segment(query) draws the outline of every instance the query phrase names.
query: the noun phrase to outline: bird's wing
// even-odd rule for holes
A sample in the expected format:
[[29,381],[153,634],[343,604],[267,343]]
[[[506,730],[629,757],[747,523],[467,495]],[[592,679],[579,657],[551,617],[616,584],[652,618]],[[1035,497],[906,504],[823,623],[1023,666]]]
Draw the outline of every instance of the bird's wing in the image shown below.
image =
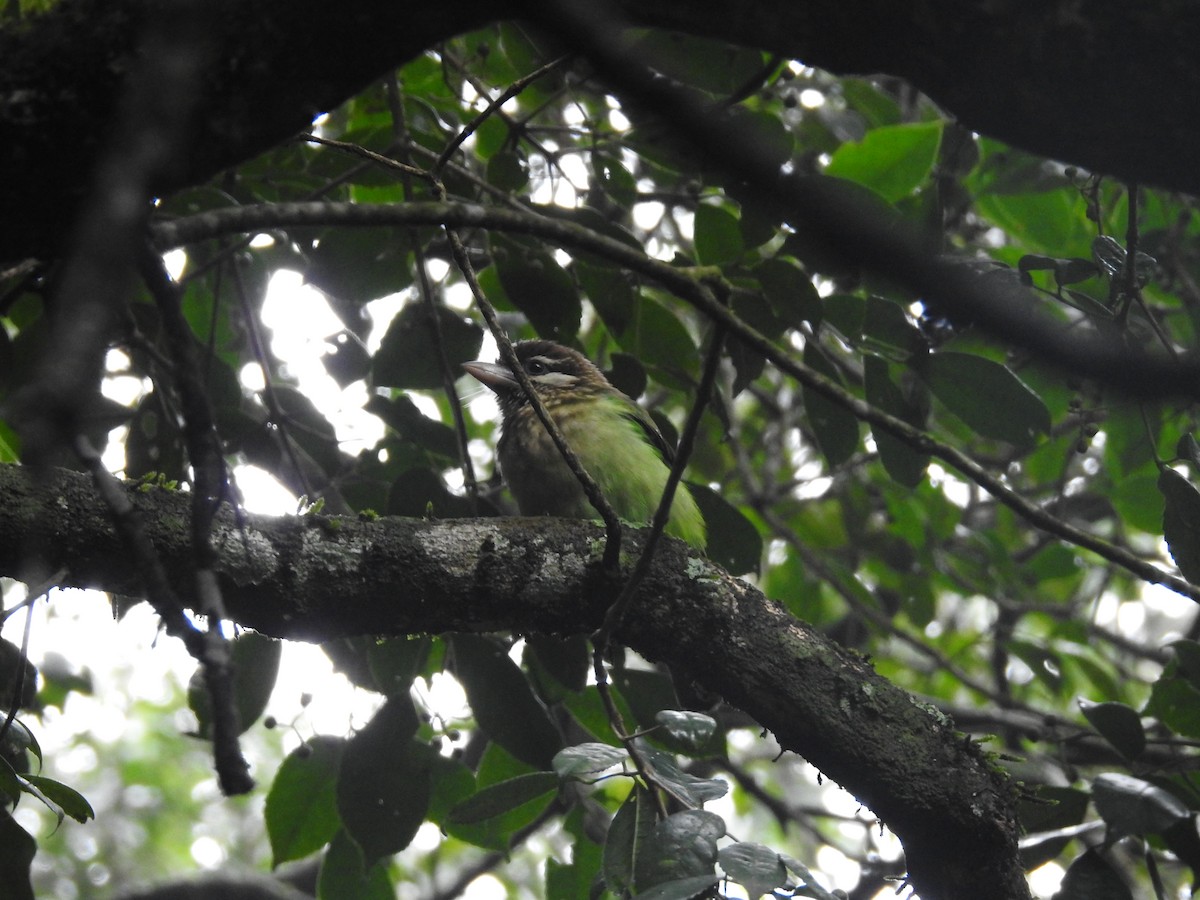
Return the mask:
[[631,402],[629,409],[623,411],[623,415],[638,426],[647,442],[657,450],[665,463],[669,466],[673,464],[675,456],[675,450],[663,436],[648,413],[639,406]]

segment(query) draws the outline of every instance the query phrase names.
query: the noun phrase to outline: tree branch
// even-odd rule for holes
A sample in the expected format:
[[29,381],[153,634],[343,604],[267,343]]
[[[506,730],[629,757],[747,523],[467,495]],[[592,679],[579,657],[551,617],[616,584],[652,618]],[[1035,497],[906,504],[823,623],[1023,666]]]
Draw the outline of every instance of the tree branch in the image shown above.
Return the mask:
[[[738,706],[774,734],[782,747],[799,753],[871,808],[903,841],[913,879],[927,898],[971,896],[985,900],[1026,896],[1016,853],[1015,789],[1005,775],[945,718],[876,674],[865,659],[832,643],[745,584],[669,540],[664,542],[616,638],[650,660],[662,661]],[[339,636],[506,630],[559,634],[587,633],[601,623],[610,591],[597,559],[603,531],[592,523],[554,518],[467,519],[443,522],[390,518],[373,521],[321,517],[279,518],[249,516],[241,528],[227,510],[215,519],[212,542],[227,608],[233,620],[273,636],[326,641]],[[58,471],[42,486],[22,467],[0,466],[0,574],[19,573],[26,545],[40,549],[47,567],[70,561],[70,586],[136,593],[138,578],[124,563],[121,544],[84,476]],[[163,566],[185,598],[192,589],[188,494],[155,488],[128,489]],[[645,532],[630,534],[630,557],[636,557]]]
[[[1151,584],[1161,584],[1200,603],[1200,588],[1121,547],[1068,523],[1016,491],[961,450],[869,404],[801,362],[745,323],[700,286],[691,272],[648,257],[639,250],[571,222],[513,210],[454,203],[415,203],[400,205],[364,205],[349,203],[286,203],[230,207],[153,225],[153,236],[162,249],[227,234],[281,227],[322,224],[355,227],[422,224],[488,228],[536,235],[566,247],[597,253],[656,281],[722,325],[732,334],[793,378],[853,412],[858,418],[945,462],[1036,527],[1117,564]],[[1026,315],[1030,336],[1036,335],[1042,349],[1051,346],[1073,365],[1077,361],[1089,374],[1098,360],[1106,360],[1100,380],[1128,377],[1165,390],[1200,391],[1200,365],[1145,355],[1100,338],[1090,339],[1040,316]],[[979,294],[997,301],[985,281],[946,267],[947,289],[956,285],[963,295]]]
[[[1189,151],[1200,142],[1200,115],[1194,114],[1200,79],[1194,48],[1200,44],[1200,8],[1178,3],[1107,4],[1084,15],[1065,0],[1040,4],[931,0],[919,8],[874,0],[814,0],[810,2],[702,0],[684,5],[669,0],[623,0],[616,5],[635,25],[660,27],[746,44],[839,72],[885,73],[906,77],[970,128],[1032,151],[1144,184],[1200,194],[1200,174]],[[315,0],[212,0],[208,3],[217,51],[198,100],[203,124],[176,173],[155,186],[164,196],[274,147],[396,66],[458,33],[518,15],[524,4],[474,0],[417,6],[373,0],[329,4]],[[45,15],[0,27],[0,181],[9,189],[8,204],[23,213],[0,221],[0,259],[51,254],[85,193],[95,151],[110,128],[149,0],[63,0]]]

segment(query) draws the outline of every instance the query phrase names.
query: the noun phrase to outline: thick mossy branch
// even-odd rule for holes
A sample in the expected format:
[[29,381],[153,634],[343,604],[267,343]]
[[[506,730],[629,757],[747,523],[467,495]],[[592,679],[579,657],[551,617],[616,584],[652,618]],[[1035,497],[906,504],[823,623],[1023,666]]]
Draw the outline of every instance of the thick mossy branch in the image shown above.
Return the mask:
[[[869,806],[904,841],[911,874],[925,896],[1026,897],[1017,857],[1013,786],[954,725],[875,673],[868,660],[829,641],[752,587],[691,553],[679,541],[665,541],[616,638],[651,660],[663,661],[754,717],[788,749],[799,753]],[[274,636],[314,641],[343,636],[504,630],[561,634],[589,632],[598,626],[616,588],[602,573],[603,530],[575,520],[513,518],[440,521],[249,516],[242,528],[227,509],[214,524],[213,541],[229,614],[236,622]],[[0,475],[0,573],[21,578],[32,553],[43,567],[69,566],[69,585],[136,594],[141,589],[123,562],[120,546],[85,476],[61,471],[38,484],[25,468],[2,466]],[[130,488],[150,536],[182,594],[190,582],[189,495],[171,490]],[[636,558],[642,536],[634,531],[622,556],[628,565]],[[948,864],[955,859],[971,862],[959,872]]]

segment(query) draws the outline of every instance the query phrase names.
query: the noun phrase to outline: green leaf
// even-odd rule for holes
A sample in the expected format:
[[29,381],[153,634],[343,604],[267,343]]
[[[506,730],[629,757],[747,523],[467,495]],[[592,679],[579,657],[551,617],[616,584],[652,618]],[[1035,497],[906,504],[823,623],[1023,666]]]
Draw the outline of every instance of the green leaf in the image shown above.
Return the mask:
[[717,722],[712,717],[699,712],[663,709],[655,715],[656,722],[664,728],[673,741],[677,742],[693,750],[699,750],[707,745],[716,732]]
[[391,229],[375,228],[370,229],[334,228],[322,233],[318,246],[309,254],[309,264],[304,274],[307,281],[335,298],[360,305],[402,290],[412,283],[413,264],[408,252],[409,241]]
[[414,680],[424,667],[431,651],[432,639],[426,635],[417,637],[400,636],[373,641],[366,649],[368,667],[379,692],[387,696],[402,696],[407,694]]
[[784,258],[774,257],[765,260],[753,269],[753,274],[758,280],[769,304],[778,317],[793,327],[797,327],[806,322],[817,324],[821,321],[824,308],[816,287],[803,269]]
[[487,180],[492,186],[507,192],[514,192],[523,188],[529,181],[528,165],[522,153],[505,150],[497,153],[488,160],[487,169]]
[[623,748],[595,742],[591,742],[565,748],[557,753],[552,761],[553,770],[562,779],[588,780],[615,766],[620,765],[628,759],[628,754]]
[[1024,448],[1031,447],[1036,441],[1039,434],[1048,434],[1051,424],[1050,413],[1042,399],[1005,366],[978,355],[954,352],[940,352],[927,356],[916,369],[934,395],[955,415],[980,435],[999,440]]
[[622,335],[634,320],[638,296],[628,276],[621,269],[577,259],[572,267],[586,295],[610,332],[616,337]]
[[729,878],[745,887],[748,895],[753,898],[772,892],[775,888],[784,886],[787,878],[787,870],[778,853],[761,844],[742,842],[722,848],[718,854],[718,863]]
[[696,900],[701,897],[710,895],[710,890],[720,881],[716,875],[697,875],[678,879],[656,885],[648,890],[639,892],[634,896],[633,900]]
[[86,799],[76,790],[60,782],[46,777],[34,775],[26,775],[21,777],[40,792],[40,799],[47,800],[64,813],[80,823],[84,823],[96,817],[94,811]]
[[[458,805],[468,800],[470,795],[460,797],[439,819],[447,834],[480,847],[507,853],[511,848],[514,837],[544,814],[554,800],[554,792],[546,792],[537,795],[521,804],[499,812],[491,817],[468,823],[459,823],[451,814]],[[553,778],[552,773],[531,773],[529,766],[513,757],[497,744],[489,743],[479,764],[476,789],[482,791],[493,785],[498,785],[528,774],[539,774]]]
[[1158,487],[1165,501],[1163,520],[1163,535],[1173,558],[1184,577],[1194,583],[1200,583],[1200,491],[1186,478],[1174,469],[1165,466],[1161,471],[1158,480]]
[[549,339],[570,342],[578,335],[582,310],[579,293],[573,279],[551,254],[532,244],[493,234],[490,239],[498,278],[509,301],[526,315],[539,336]]
[[411,398],[405,395],[389,398],[377,394],[369,397],[364,407],[366,411],[378,417],[402,439],[431,452],[455,461],[458,455],[458,441],[454,429],[444,423],[428,417],[421,413]]
[[892,203],[907,196],[928,179],[937,156],[942,130],[942,122],[884,126],[869,131],[860,143],[844,143],[834,154],[825,170],[826,175],[845,178],[870,188]]
[[697,259],[703,265],[720,265],[734,262],[742,256],[744,248],[737,217],[723,207],[702,203],[696,207],[694,221],[694,243]]
[[1146,737],[1140,716],[1135,710],[1124,704],[1113,701],[1096,703],[1079,697],[1078,703],[1086,719],[1105,739],[1127,759],[1131,761],[1137,759],[1145,749]]
[[[417,389],[440,389],[443,384],[442,362],[430,323],[428,307],[420,303],[413,302],[405,305],[391,322],[374,357],[372,368],[372,385]],[[482,345],[483,331],[478,324],[443,306],[435,306],[446,362],[452,380],[462,374],[460,367],[462,363],[476,359]]]
[[1027,252],[1054,257],[1082,257],[1090,253],[1090,230],[1095,228],[1086,218],[1083,204],[1076,187],[1032,193],[1004,194],[990,192],[978,197],[975,205],[979,212],[1008,233],[1011,240]]
[[758,571],[762,559],[763,545],[762,538],[754,524],[739,510],[718,493],[705,485],[689,483],[685,486],[680,485],[680,490],[689,490],[698,505],[705,520],[707,531],[707,541],[706,552],[710,560],[735,575]]
[[1092,789],[1093,803],[1113,835],[1149,835],[1160,834],[1179,822],[1190,818],[1191,814],[1186,805],[1171,793],[1149,782],[1121,773],[1103,773],[1094,779]]
[[364,861],[363,852],[344,829],[336,835],[322,860],[318,876],[318,896],[323,900],[394,900],[395,893],[385,861],[378,860],[368,866]]
[[375,714],[371,721],[348,741],[343,751],[336,789],[338,813],[346,830],[361,849],[368,865],[407,846],[424,820],[428,808],[431,789],[429,758],[412,739],[418,726],[417,717],[410,698],[392,697]]
[[1118,480],[1109,495],[1115,509],[1120,516],[1124,524],[1151,534],[1157,534],[1162,530],[1165,511],[1164,495],[1158,490],[1157,476],[1150,474],[1126,477]]
[[651,887],[682,879],[712,874],[717,860],[716,841],[727,832],[722,817],[704,810],[690,809],[669,816],[656,824],[637,859],[635,881],[640,895]]
[[658,373],[695,375],[699,369],[699,355],[695,343],[686,328],[674,312],[644,291],[636,296],[631,320],[625,330],[614,334],[622,350],[638,359]]
[[658,784],[688,805],[698,807],[707,802],[725,796],[730,788],[724,780],[716,778],[702,778],[683,771],[677,764],[673,755],[652,747],[639,739],[639,747],[649,770]]
[[800,877],[804,885],[804,895],[820,900],[837,900],[839,898],[822,888],[807,867],[802,863],[790,856],[780,855],[780,860],[784,863],[788,870]]
[[655,29],[644,32],[633,46],[633,50],[659,73],[713,94],[724,94],[734,91],[750,79],[758,75],[763,65],[763,54],[759,50],[733,45],[715,38],[699,37],[672,31]]
[[1153,684],[1150,697],[1143,712],[1158,719],[1175,733],[1190,738],[1200,738],[1200,689],[1185,679],[1165,675]]
[[890,359],[901,361],[923,354],[929,349],[927,341],[900,305],[878,297],[872,296],[867,298],[863,312],[862,333],[865,347],[878,352]]
[[556,793],[560,783],[559,776],[551,772],[535,772],[522,775],[484,788],[450,809],[448,821],[455,824],[470,824],[493,818],[523,805],[528,802]]
[[331,841],[341,826],[337,811],[336,788],[342,754],[346,744],[344,739],[318,735],[296,749],[280,765],[266,798],[265,818],[274,866],[309,855]]
[[475,635],[457,634],[448,639],[454,654],[455,674],[465,690],[469,704],[481,729],[493,740],[519,760],[541,770],[549,770],[554,756],[562,746],[562,739],[541,702],[537,699],[524,675],[496,642]]
[[574,693],[582,692],[586,687],[591,664],[591,652],[586,638],[581,635],[562,637],[550,635],[530,634],[526,636],[525,663],[531,674],[536,670],[543,672],[553,681],[553,685],[546,684],[546,678],[538,679],[539,693],[546,699],[559,699],[563,690]]
[[0,755],[0,796],[13,804],[19,801],[23,788],[23,783],[21,778],[8,760],[7,755]]
[[[864,355],[864,380],[866,399],[873,406],[919,428],[924,428],[926,411],[908,399],[891,379],[888,363],[875,355]],[[915,487],[923,480],[931,455],[917,450],[884,429],[872,426],[872,435],[885,469],[894,480],[907,487]]]
[[[853,413],[813,389],[806,387],[802,391],[805,410],[819,447],[827,462],[830,469],[834,469],[849,459],[859,445],[859,421]],[[842,377],[813,342],[806,344],[803,361],[811,368],[841,385]]]
[[[249,729],[263,713],[276,683],[282,651],[282,642],[258,633],[246,631],[230,642],[233,689],[239,725],[239,735]],[[212,739],[212,717],[211,702],[202,672],[199,668],[189,684],[188,698],[190,707],[198,719],[198,735],[207,740]]]
[[637,787],[628,796],[614,817],[608,830],[603,853],[603,873],[606,886],[615,896],[623,896],[633,888],[635,871],[644,847],[653,831],[655,821],[654,804],[650,794],[645,788]]

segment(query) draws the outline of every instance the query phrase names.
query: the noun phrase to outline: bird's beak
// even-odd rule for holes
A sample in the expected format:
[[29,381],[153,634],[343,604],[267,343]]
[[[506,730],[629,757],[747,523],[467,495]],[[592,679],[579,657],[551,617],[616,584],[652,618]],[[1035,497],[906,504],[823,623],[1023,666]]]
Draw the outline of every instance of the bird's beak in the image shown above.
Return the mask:
[[519,385],[509,368],[501,364],[478,361],[474,361],[461,364],[463,368],[471,375],[486,386],[497,392],[510,390]]

